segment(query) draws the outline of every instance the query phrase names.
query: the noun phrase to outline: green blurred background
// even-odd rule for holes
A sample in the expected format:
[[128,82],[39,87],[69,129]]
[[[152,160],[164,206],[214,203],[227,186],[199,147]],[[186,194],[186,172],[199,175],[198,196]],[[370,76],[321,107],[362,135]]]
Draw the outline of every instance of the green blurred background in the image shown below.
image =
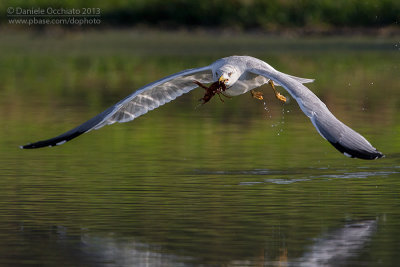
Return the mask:
[[[238,29],[252,29],[271,30],[283,28],[296,28],[300,27],[322,29],[358,27],[397,27],[400,19],[400,1],[394,0],[371,0],[367,1],[353,0],[322,0],[318,1],[310,0],[210,0],[197,1],[185,0],[171,0],[167,1],[161,0],[93,1],[94,0],[84,1],[16,0],[18,1],[1,1],[0,10],[6,10],[8,6],[25,8],[40,7],[45,8],[49,7],[60,8],[86,8],[90,7],[101,8],[102,26],[121,26],[144,25],[165,28],[188,27],[202,27],[211,28],[220,27]],[[6,12],[2,12],[1,23],[7,24]]]

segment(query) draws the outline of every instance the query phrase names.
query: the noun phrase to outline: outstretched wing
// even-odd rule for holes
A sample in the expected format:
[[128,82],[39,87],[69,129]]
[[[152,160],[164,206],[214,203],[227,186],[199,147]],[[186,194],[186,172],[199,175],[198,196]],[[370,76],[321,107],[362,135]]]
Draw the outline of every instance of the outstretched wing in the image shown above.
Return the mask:
[[351,157],[365,159],[375,159],[383,157],[383,154],[371,145],[364,137],[340,121],[333,115],[322,101],[312,92],[300,82],[288,75],[275,70],[259,68],[250,70],[250,72],[263,76],[277,82],[288,91],[291,95],[298,103],[303,112],[308,116],[315,127],[322,137],[329,141],[333,146],[345,155]]
[[112,124],[116,122],[125,122],[130,121],[158,107],[175,99],[183,94],[192,90],[198,86],[192,82],[194,79],[203,83],[209,83],[213,81],[212,66],[185,70],[171,75],[149,84],[143,87],[91,119],[71,130],[51,139],[40,141],[22,146],[21,148],[27,149],[51,146],[60,145],[76,137],[93,129],[98,129],[106,125]]

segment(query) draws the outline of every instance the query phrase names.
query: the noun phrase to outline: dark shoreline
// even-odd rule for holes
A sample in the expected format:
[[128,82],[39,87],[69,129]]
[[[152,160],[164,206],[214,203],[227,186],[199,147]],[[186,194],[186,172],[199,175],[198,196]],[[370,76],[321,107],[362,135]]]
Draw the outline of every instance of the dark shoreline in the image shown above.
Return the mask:
[[145,25],[120,27],[103,26],[99,25],[93,26],[72,26],[68,27],[58,26],[46,26],[36,25],[32,26],[24,25],[3,25],[0,28],[0,32],[22,32],[31,31],[40,34],[56,34],[92,31],[121,31],[144,32],[150,32],[155,33],[159,32],[172,33],[180,33],[200,35],[224,35],[228,36],[235,35],[251,35],[268,36],[291,37],[326,37],[345,36],[354,37],[358,36],[373,37],[395,37],[400,36],[400,27],[396,26],[376,27],[300,27],[296,28],[290,27],[283,27],[271,29],[261,29],[257,28],[251,29],[226,28],[222,27],[211,28],[207,27],[189,27],[185,26],[172,28],[173,27],[154,27]]

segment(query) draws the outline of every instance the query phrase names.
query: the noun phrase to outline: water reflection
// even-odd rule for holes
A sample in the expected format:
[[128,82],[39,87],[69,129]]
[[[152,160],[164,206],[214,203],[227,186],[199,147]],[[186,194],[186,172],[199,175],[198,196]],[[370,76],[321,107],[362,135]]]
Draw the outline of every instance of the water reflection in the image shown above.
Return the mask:
[[111,234],[108,236],[97,236],[89,234],[84,234],[81,238],[81,248],[84,255],[91,260],[96,261],[96,265],[107,266],[184,266],[184,261],[189,261],[190,257],[179,257],[172,254],[162,253],[162,248],[133,240],[121,240],[115,237]]
[[[210,264],[199,258],[184,256],[185,251],[171,252],[159,245],[154,245],[140,241],[136,237],[126,236],[121,236],[113,232],[92,233],[86,229],[81,229],[79,234],[63,226],[55,226],[44,229],[25,229],[21,226],[20,233],[24,245],[31,249],[31,253],[38,253],[38,247],[45,254],[48,260],[62,260],[67,264],[72,264],[76,266],[193,266],[197,264]],[[233,254],[229,262],[219,262],[218,265],[231,266],[247,266],[251,265],[270,266],[343,266],[350,260],[356,258],[372,238],[378,227],[378,220],[365,220],[356,222],[348,222],[340,228],[321,234],[320,237],[314,238],[313,244],[309,246],[301,257],[295,258],[289,258],[290,252],[284,245],[279,249],[280,253],[277,257],[269,251],[270,243],[261,249],[262,253],[255,258],[244,259],[236,258]],[[43,263],[40,254],[36,254],[39,258],[29,261],[35,264]],[[24,258],[27,255],[12,255]]]
[[22,245],[19,250],[14,251],[6,256],[2,257],[1,264],[14,264],[17,257],[20,263],[29,263],[35,265],[41,265],[47,262],[62,262],[64,266],[185,266],[184,262],[191,260],[189,257],[179,256],[163,252],[163,247],[148,244],[138,241],[133,237],[121,237],[114,233],[108,233],[94,234],[90,233],[85,229],[81,229],[81,234],[76,232],[63,226],[51,226],[53,227],[43,228],[38,227],[26,229],[22,228],[17,236],[21,239],[17,242]]
[[377,220],[366,220],[366,221],[347,223],[341,228],[323,235],[315,241],[315,242],[310,248],[308,252],[303,255],[300,259],[294,261],[293,266],[305,266],[309,267],[316,266],[344,266],[351,258],[355,258],[371,239],[377,228]]

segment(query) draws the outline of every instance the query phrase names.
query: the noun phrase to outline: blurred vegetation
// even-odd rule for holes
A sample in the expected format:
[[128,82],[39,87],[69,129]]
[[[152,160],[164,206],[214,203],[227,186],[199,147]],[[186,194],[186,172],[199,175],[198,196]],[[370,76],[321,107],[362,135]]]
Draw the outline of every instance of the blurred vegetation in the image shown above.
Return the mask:
[[[119,26],[146,25],[166,28],[170,28],[182,26],[187,27],[224,27],[240,29],[273,29],[283,27],[316,27],[320,28],[339,27],[372,27],[393,26],[397,27],[400,19],[400,1],[394,0],[370,0],[366,1],[354,0],[295,0],[291,1],[281,0],[205,0],[201,1],[181,0],[138,0],[116,1],[96,1],[92,0],[86,1],[17,0],[19,1],[1,1],[0,10],[6,10],[8,6],[27,8],[38,7],[45,8],[49,7],[58,8],[79,8],[96,7],[101,8],[102,26]],[[2,23],[7,23],[6,12],[2,12]]]

